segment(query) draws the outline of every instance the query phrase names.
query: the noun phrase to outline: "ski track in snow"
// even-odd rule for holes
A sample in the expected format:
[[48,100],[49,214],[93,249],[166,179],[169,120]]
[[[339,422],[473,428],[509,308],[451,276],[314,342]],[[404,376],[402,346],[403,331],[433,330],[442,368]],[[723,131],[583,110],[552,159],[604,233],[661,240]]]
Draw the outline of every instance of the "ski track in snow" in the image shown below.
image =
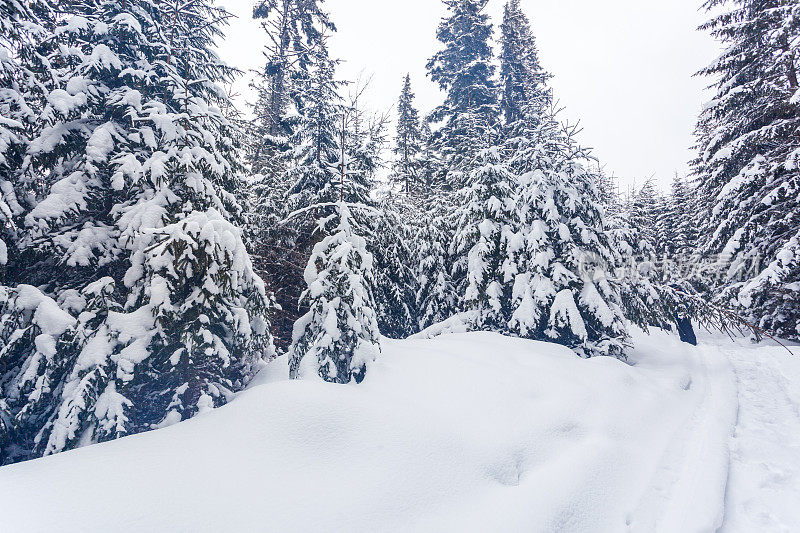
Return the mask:
[[754,532],[800,532],[800,348],[794,347],[794,357],[781,347],[752,344],[745,340],[732,341],[722,336],[708,336],[697,351],[686,346],[688,369],[686,388],[697,392],[691,413],[676,430],[664,451],[663,458],[636,510],[628,516],[628,531],[749,533]]
[[749,346],[740,341],[735,349],[723,346],[720,350],[731,360],[737,377],[739,402],[738,419],[731,441],[731,459],[726,498],[725,519],[720,532],[800,532],[800,348],[794,347],[794,358],[781,347]]
[[[651,477],[651,483],[644,492],[638,506],[628,517],[626,523],[630,532],[703,532],[716,530],[723,521],[724,495],[729,464],[728,443],[731,429],[736,419],[736,394],[734,373],[726,357],[713,346],[695,349],[683,344],[680,360],[687,366],[684,387],[687,393],[685,413],[664,447],[661,463]],[[647,363],[647,354],[641,354],[642,362]]]

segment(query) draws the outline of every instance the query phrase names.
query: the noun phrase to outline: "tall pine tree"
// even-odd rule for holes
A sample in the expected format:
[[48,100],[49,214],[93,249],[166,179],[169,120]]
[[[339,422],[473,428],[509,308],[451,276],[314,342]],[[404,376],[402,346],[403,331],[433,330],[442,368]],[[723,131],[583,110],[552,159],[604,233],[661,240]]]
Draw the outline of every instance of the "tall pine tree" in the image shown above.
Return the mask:
[[406,195],[410,195],[413,188],[417,186],[420,173],[420,162],[418,157],[421,150],[422,135],[418,110],[414,106],[414,93],[412,92],[410,75],[407,74],[404,80],[402,91],[397,106],[397,126],[395,146],[393,150],[395,158],[392,176],[394,182],[401,184]]
[[[51,83],[39,114],[40,127],[26,148],[23,178],[37,183],[37,192],[25,217],[20,261],[32,269],[25,277],[43,288],[64,309],[78,317],[68,338],[59,339],[59,358],[47,357],[52,350],[41,350],[3,366],[5,394],[18,399],[13,407],[15,430],[26,437],[20,457],[52,453],[90,442],[107,440],[188,418],[200,411],[225,403],[230,394],[246,384],[258,359],[271,351],[267,317],[272,302],[263,283],[254,273],[237,224],[241,210],[233,192],[239,189],[239,165],[232,139],[237,136],[220,109],[228,103],[221,86],[233,72],[214,54],[214,41],[229,14],[205,1],[151,3],[143,0],[97,0],[73,4],[70,16],[54,17],[59,26],[44,39],[52,42],[43,61],[54,69],[41,78]],[[32,384],[44,382],[45,403]]]
[[523,116],[525,109],[536,103],[544,111],[550,102],[550,92],[546,84],[550,76],[541,66],[535,40],[527,17],[521,9],[520,0],[510,0],[505,4],[501,33],[500,75],[501,83],[501,94],[500,107],[507,130],[512,128]]
[[521,237],[519,269],[513,289],[514,305],[510,328],[520,336],[552,341],[570,347],[582,356],[606,355],[624,358],[629,337],[621,305],[621,283],[613,274],[615,259],[607,233],[608,224],[592,174],[583,165],[590,155],[577,145],[573,137],[574,131],[559,123],[551,113],[542,113],[539,106],[529,106],[530,114],[520,122],[519,136],[512,144],[511,167],[519,177],[518,205],[520,209]]
[[259,0],[253,9],[253,17],[260,21],[268,40],[263,53],[268,61],[253,83],[257,93],[257,99],[254,110],[256,116],[252,139],[254,143],[249,158],[254,171],[275,173],[283,170],[282,157],[291,146],[290,140],[296,121],[292,116],[302,114],[305,107],[305,92],[303,86],[314,63],[313,54],[324,38],[326,32],[335,31],[335,27],[321,6],[322,0]]
[[800,292],[797,281],[800,273],[800,177],[798,156],[800,119],[797,66],[800,43],[800,19],[796,0],[709,0],[704,7],[724,10],[702,26],[726,45],[723,54],[701,73],[715,78],[716,95],[702,113],[698,126],[698,155],[694,166],[704,218],[701,250],[715,260],[717,276],[707,280],[720,300],[737,306],[750,320],[776,335],[793,339],[800,339]]
[[519,233],[519,222],[515,194],[515,178],[501,161],[499,148],[484,151],[480,156],[481,164],[470,174],[470,185],[459,192],[458,197],[461,206],[455,214],[454,226],[458,228],[453,242],[452,253],[456,259],[453,274],[458,294],[463,294],[464,310],[475,313],[474,328],[505,331],[511,317],[514,280],[519,272],[517,261],[522,242]]
[[664,214],[664,228],[662,236],[663,243],[661,247],[663,252],[670,257],[684,257],[694,254],[697,236],[697,224],[695,220],[695,197],[692,185],[676,174],[673,179],[669,196],[666,200],[666,210]]
[[413,228],[416,252],[418,259],[416,267],[416,278],[418,285],[416,292],[416,302],[418,326],[423,329],[448,318],[458,311],[458,300],[452,277],[452,257],[449,252],[451,243],[450,224],[441,210],[427,209],[421,216]]
[[439,186],[449,189],[458,189],[466,183],[471,165],[481,150],[491,147],[496,139],[499,125],[498,90],[494,79],[495,69],[491,42],[492,26],[485,11],[488,0],[443,0],[449,12],[437,30],[437,38],[445,47],[430,59],[427,65],[431,79],[447,94],[444,103],[435,109],[432,115],[433,119],[444,124],[434,134],[432,141],[440,154],[442,167],[438,171]]

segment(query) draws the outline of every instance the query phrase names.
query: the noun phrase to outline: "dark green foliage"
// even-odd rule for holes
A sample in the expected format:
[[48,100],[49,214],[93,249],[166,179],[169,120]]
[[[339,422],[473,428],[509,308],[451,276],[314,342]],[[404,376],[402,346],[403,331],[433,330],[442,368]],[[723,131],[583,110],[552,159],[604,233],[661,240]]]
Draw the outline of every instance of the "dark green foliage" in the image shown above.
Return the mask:
[[430,59],[427,66],[431,77],[446,94],[445,102],[433,111],[432,119],[443,123],[441,128],[435,131],[432,141],[440,155],[442,168],[437,171],[441,187],[452,189],[461,187],[467,180],[468,166],[482,149],[489,148],[497,137],[499,122],[498,89],[493,79],[495,71],[491,43],[492,27],[485,11],[487,0],[444,0],[449,14],[441,23],[437,31],[437,38],[445,47]]
[[713,275],[700,280],[718,300],[737,307],[750,322],[759,324],[773,333],[792,339],[800,338],[797,322],[800,311],[800,288],[797,275],[800,263],[800,176],[798,156],[800,123],[797,70],[800,23],[797,0],[710,0],[704,5],[709,9],[720,7],[725,9],[701,27],[722,41],[725,49],[721,57],[700,73],[713,77],[716,94],[701,116],[698,125],[698,156],[694,164],[702,217],[701,251],[714,266]]

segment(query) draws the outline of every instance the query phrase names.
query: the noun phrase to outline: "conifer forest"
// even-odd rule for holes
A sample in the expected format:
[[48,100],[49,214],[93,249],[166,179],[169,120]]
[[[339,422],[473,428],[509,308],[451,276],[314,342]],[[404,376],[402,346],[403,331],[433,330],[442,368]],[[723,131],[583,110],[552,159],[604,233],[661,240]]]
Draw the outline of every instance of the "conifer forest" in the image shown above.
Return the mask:
[[[800,9],[800,0],[678,0],[706,20],[696,30],[717,44],[719,55],[694,69],[707,88],[696,114],[687,169],[666,177],[617,176],[589,146],[595,141],[567,113],[553,85],[560,66],[540,49],[536,32],[541,0],[432,0],[443,12],[425,65],[426,80],[397,71],[391,110],[366,104],[369,79],[346,79],[333,42],[341,33],[336,4],[322,0],[240,0],[260,30],[252,44],[262,61],[255,72],[223,60],[218,46],[243,23],[218,0],[0,0],[0,531],[800,531]],[[436,106],[420,103],[416,90],[429,82],[440,92]],[[635,134],[658,136],[643,116]],[[434,38],[405,27],[409,40]],[[234,91],[248,78],[246,98]]]

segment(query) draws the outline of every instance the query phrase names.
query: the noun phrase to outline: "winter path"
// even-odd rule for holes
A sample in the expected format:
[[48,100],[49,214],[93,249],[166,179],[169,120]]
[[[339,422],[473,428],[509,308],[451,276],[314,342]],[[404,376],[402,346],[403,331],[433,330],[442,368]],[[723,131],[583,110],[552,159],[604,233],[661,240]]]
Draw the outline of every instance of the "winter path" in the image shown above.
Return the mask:
[[800,346],[791,348],[796,354],[793,358],[782,348],[749,345],[745,342],[738,342],[736,348],[725,344],[720,350],[731,360],[738,382],[738,420],[732,437],[730,473],[726,497],[725,519],[721,532],[762,531],[787,532],[800,530]]
[[270,364],[250,387],[228,405],[175,426],[0,469],[0,531],[383,531],[613,532],[798,531],[797,490],[800,362],[773,348],[709,338],[695,349],[660,331],[648,336],[638,332],[631,366],[610,358],[580,359],[562,347],[486,333],[453,333],[434,338],[385,341],[383,353],[361,385],[334,385],[311,380],[289,381],[285,358]]
[[[696,348],[686,344],[652,346],[648,344],[646,353],[640,349],[636,351],[636,357],[641,359],[641,364],[648,364],[654,355],[653,350],[665,350],[675,362],[684,366],[685,374],[682,386],[687,393],[684,399],[684,409],[674,411],[683,414],[669,440],[665,441],[662,458],[638,506],[627,521],[631,531],[688,532],[714,531],[722,524],[724,509],[724,495],[729,466],[729,442],[737,411],[736,381],[733,369],[727,358],[715,344],[704,344]],[[639,337],[637,345],[643,344],[643,339]]]

